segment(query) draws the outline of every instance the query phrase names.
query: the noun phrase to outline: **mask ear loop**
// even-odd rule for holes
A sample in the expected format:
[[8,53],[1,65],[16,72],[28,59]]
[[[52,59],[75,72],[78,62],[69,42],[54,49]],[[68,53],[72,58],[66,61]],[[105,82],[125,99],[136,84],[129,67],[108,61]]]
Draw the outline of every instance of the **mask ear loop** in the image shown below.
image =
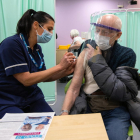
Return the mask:
[[122,39],[120,38],[119,37],[118,42],[122,42]]
[[37,36],[38,35],[39,35],[37,31],[36,29]]
[[45,30],[40,24],[39,25],[43,30]]
[[[41,28],[43,28],[44,31],[44,28],[38,23]],[[38,35],[39,35],[37,31],[36,29],[37,36]]]
[[[39,25],[43,30],[45,30],[40,24]],[[38,34],[40,36],[37,31],[36,29],[37,36]]]

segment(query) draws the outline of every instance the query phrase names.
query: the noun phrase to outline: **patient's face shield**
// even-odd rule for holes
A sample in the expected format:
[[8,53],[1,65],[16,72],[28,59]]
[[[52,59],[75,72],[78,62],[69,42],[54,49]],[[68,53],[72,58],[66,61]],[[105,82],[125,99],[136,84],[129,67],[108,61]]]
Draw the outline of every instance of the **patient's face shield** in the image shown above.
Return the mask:
[[107,15],[100,14],[100,16],[99,14],[96,22],[91,22],[91,32],[95,33],[94,34],[94,36],[92,36],[91,40],[96,40],[95,38],[99,37],[98,38],[100,37],[98,36],[102,36],[102,38],[108,37],[109,41],[108,45],[109,44],[111,47],[118,38],[117,36],[120,31],[121,33],[121,28],[122,24],[120,19],[116,16],[111,14],[107,14]]
[[119,31],[120,31],[120,30],[106,26],[101,24],[93,23],[94,25],[94,33],[99,34],[103,36],[105,36],[109,37]]
[[111,37],[115,34],[119,32],[121,32],[121,20],[117,17],[114,15],[109,14],[105,15],[100,14],[98,17],[96,22],[91,23],[91,30],[95,31],[94,32],[94,34],[98,34],[104,36]]

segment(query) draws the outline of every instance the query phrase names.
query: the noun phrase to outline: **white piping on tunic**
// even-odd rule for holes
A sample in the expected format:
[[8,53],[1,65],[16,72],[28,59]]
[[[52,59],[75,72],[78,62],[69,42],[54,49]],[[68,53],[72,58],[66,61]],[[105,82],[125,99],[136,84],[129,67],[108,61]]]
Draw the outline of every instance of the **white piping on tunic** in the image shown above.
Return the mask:
[[23,64],[18,64],[6,67],[5,70],[10,68],[18,66],[27,65],[27,63],[21,63]]

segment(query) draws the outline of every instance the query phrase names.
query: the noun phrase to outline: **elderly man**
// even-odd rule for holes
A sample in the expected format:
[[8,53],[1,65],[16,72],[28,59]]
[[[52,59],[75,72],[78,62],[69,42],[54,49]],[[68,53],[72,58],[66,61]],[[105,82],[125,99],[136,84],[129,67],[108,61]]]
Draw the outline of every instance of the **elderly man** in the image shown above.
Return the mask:
[[[121,21],[117,16],[113,15],[104,15],[99,18],[95,24],[94,22],[95,30],[94,28],[95,34],[95,40],[87,40],[83,45],[84,50],[79,55],[73,77],[72,82],[67,92],[63,105],[61,113],[63,115],[68,115],[69,112],[74,104],[81,90],[87,94],[87,101],[88,105],[86,113],[95,113],[100,112],[102,116],[107,132],[109,140],[127,140],[128,135],[127,135],[130,124],[130,115],[127,110],[128,109],[124,106],[124,102],[135,98],[138,92],[137,85],[136,81],[133,78],[132,73],[129,74],[128,67],[134,67],[136,60],[136,56],[132,49],[120,45],[116,42],[122,34],[121,29],[122,25]],[[85,77],[85,83],[80,91],[83,77]]]

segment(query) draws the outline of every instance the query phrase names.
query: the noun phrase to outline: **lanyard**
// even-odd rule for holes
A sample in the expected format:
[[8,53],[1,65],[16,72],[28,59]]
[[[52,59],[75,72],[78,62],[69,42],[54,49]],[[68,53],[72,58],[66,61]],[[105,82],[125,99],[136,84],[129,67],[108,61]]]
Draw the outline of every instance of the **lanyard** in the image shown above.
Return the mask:
[[41,61],[41,63],[39,67],[38,65],[32,56],[29,52],[28,47],[27,45],[24,37],[23,34],[20,33],[22,39],[26,48],[27,48],[28,53],[32,61],[38,69],[41,69],[44,63],[39,53],[39,51],[37,51],[39,57]]

